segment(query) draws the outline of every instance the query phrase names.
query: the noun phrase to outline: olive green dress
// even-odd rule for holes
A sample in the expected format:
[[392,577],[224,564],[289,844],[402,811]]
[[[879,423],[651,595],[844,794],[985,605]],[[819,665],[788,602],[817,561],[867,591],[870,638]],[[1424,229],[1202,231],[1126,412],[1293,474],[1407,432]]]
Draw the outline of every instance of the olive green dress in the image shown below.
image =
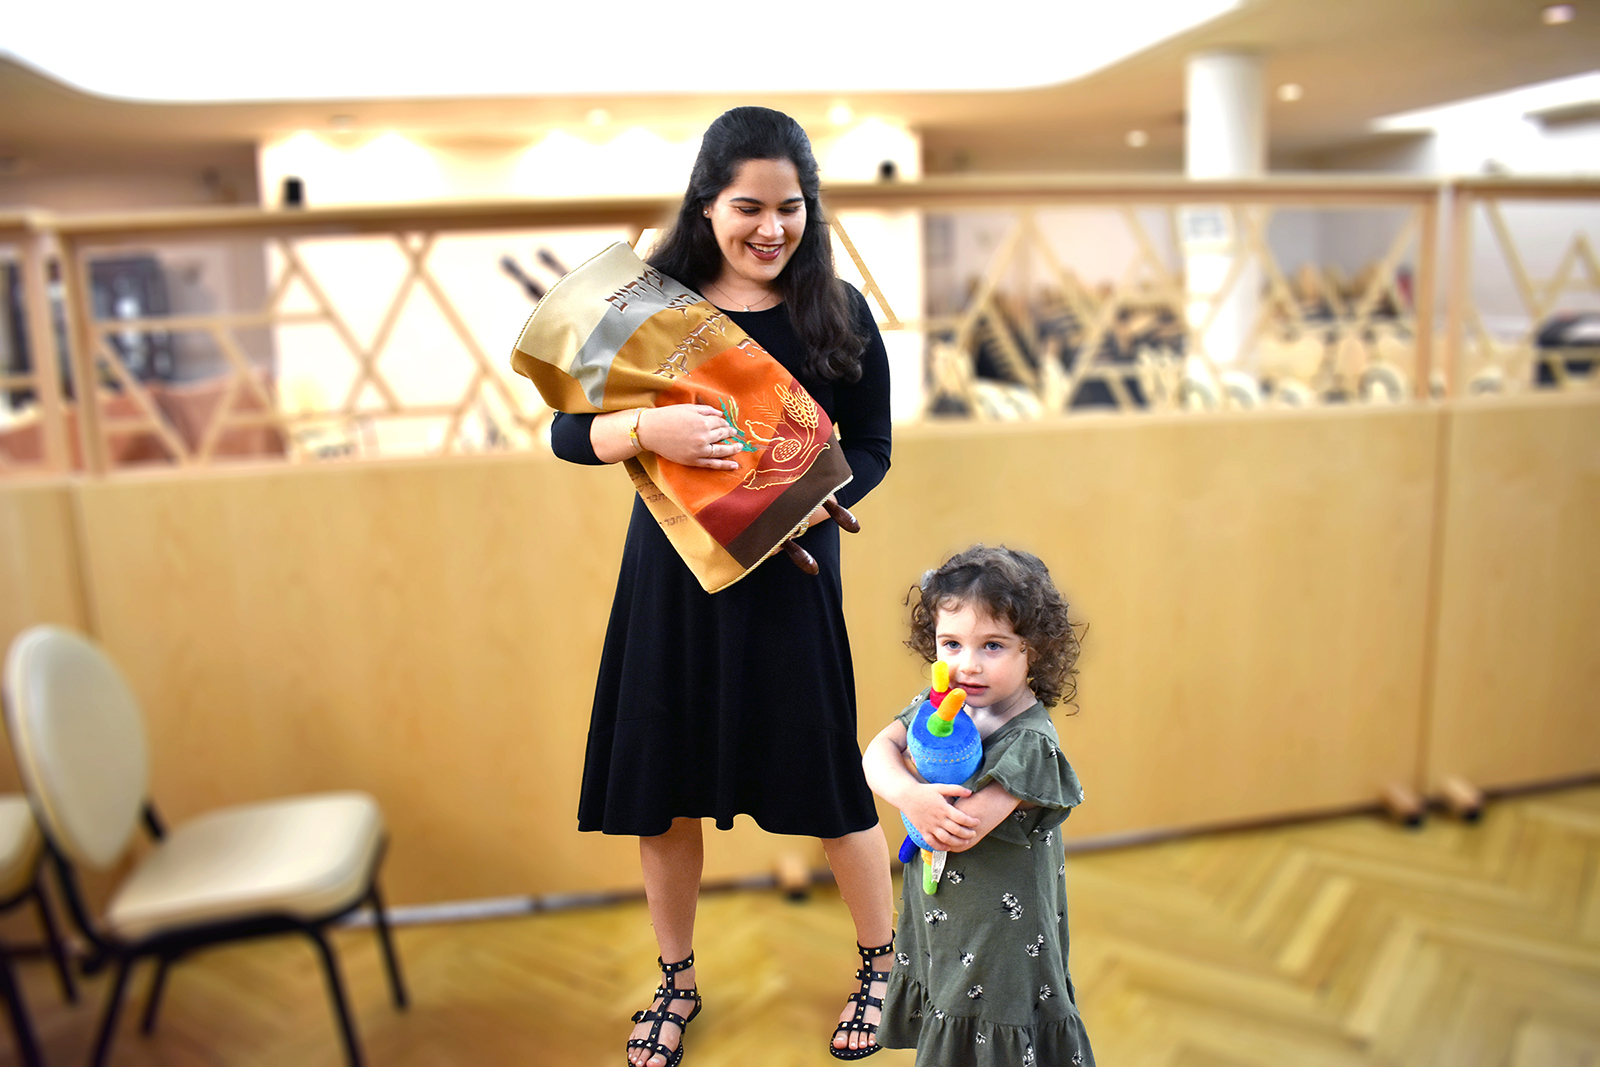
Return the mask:
[[[1048,711],[1037,702],[983,740],[983,763],[965,785],[975,792],[992,782],[1037,808],[1016,811],[967,852],[950,853],[935,895],[923,894],[923,862],[919,853],[905,866],[903,899],[896,940],[897,951],[877,1039],[885,1048],[917,1048],[916,1067],[1070,1067],[1094,1064],[1093,1055],[1078,1013],[1069,970],[1064,848],[1060,826],[1084,794],[1063,752]],[[908,728],[921,697],[898,716]]]

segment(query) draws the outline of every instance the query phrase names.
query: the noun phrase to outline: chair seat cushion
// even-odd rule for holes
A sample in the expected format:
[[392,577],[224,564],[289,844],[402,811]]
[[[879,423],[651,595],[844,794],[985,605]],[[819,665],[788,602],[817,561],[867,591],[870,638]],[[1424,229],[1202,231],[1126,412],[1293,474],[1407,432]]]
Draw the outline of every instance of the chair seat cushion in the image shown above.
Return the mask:
[[32,882],[42,841],[30,804],[26,797],[19,794],[0,795],[0,901],[10,900],[23,892]]
[[181,928],[265,916],[285,915],[306,920],[319,920],[357,904],[366,893],[383,839],[383,822],[375,799],[363,793],[343,792],[298,797],[228,808],[208,813],[169,832],[122,885],[106,909],[107,932],[128,943]]

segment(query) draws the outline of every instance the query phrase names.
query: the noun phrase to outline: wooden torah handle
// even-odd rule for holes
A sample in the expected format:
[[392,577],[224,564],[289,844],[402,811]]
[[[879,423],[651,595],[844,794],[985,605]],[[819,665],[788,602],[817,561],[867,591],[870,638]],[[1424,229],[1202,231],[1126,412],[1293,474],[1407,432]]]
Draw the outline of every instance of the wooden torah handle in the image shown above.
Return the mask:
[[[813,576],[819,573],[819,565],[811,554],[791,539],[783,544],[784,550],[794,564],[806,573]],[[847,532],[858,533],[861,527],[853,514],[830,497],[823,506],[838,525]]]
[[793,563],[807,574],[815,576],[819,573],[820,568],[814,557],[792,539],[785,542],[783,546],[784,550]]
[[851,533],[859,533],[861,528],[859,522],[852,513],[830,497],[823,505],[835,522],[845,531]]

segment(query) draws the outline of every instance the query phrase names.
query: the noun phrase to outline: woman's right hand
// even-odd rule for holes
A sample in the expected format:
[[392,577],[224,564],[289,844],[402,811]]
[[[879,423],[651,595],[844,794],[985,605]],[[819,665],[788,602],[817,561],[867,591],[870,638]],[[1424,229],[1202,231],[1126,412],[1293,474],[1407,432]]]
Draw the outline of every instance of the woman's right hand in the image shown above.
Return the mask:
[[717,408],[703,404],[675,404],[644,410],[638,431],[642,447],[660,457],[682,465],[721,470],[736,470],[740,465],[731,458],[742,450],[742,444],[733,439],[736,432]]
[[[737,441],[729,440],[736,433],[717,408],[703,404],[676,404],[667,406],[620,410],[597,416],[591,424],[591,443],[598,458],[607,464],[629,459],[642,450],[679,464],[717,470],[736,470],[740,465],[731,459],[743,448]],[[636,420],[640,447],[635,448],[629,433]]]

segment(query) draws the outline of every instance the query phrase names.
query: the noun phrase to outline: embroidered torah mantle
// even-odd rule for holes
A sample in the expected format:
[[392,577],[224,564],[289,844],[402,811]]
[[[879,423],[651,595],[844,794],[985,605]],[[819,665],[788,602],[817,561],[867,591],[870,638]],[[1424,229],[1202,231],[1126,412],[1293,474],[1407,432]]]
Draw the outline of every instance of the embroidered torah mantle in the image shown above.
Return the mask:
[[638,493],[703,588],[712,593],[733,584],[780,548],[817,506],[853,477],[829,418],[793,376],[721,311],[694,292],[643,263],[626,243],[618,242],[562,278],[545,294],[526,324],[512,354],[512,368],[532,380],[549,406],[566,413],[591,413],[686,403],[706,404],[720,410],[742,446],[736,471],[681,466],[647,451],[624,462]]

